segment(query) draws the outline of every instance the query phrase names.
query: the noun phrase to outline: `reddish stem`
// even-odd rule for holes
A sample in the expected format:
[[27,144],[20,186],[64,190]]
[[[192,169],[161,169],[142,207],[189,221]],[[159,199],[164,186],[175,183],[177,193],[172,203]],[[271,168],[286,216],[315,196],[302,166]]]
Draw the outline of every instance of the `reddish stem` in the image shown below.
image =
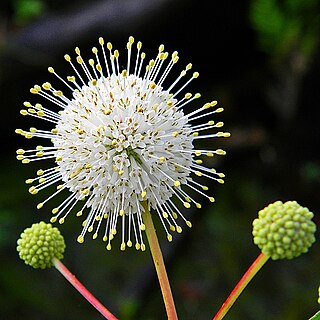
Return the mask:
[[229,296],[223,304],[218,312],[214,317],[213,320],[219,320],[223,319],[223,318],[232,306],[236,300],[248,284],[255,275],[267,261],[269,257],[261,253],[248,269],[230,294]]
[[77,289],[80,294],[108,320],[118,320],[115,316],[98,301],[82,284],[68,269],[61,261],[55,258],[53,260],[54,265],[59,272]]

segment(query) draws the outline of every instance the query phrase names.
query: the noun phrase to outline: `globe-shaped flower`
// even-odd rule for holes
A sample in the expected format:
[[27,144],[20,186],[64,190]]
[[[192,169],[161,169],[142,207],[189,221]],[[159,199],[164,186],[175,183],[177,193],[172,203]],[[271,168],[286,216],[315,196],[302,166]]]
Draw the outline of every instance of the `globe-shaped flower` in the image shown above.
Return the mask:
[[63,254],[65,249],[65,244],[64,239],[59,230],[51,225],[43,222],[33,224],[30,228],[25,229],[20,238],[17,242],[17,250],[21,259],[25,261],[25,263],[35,268],[39,268],[44,269],[53,266],[53,259],[55,258],[59,260],[63,258]]
[[259,217],[253,221],[253,230],[254,242],[262,251],[266,255],[270,257],[274,260],[281,259],[291,259],[298,256],[302,253],[307,252],[309,248],[315,240],[314,234],[316,230],[316,226],[312,220],[313,214],[306,208],[301,206],[295,201],[288,201],[284,203],[280,201],[276,201],[259,212]]
[[[198,139],[208,139],[216,137],[229,137],[229,132],[211,132],[211,128],[221,128],[224,123],[211,120],[201,121],[203,117],[221,112],[222,108],[214,108],[218,102],[213,101],[187,112],[188,104],[199,98],[200,94],[182,93],[186,86],[194,79],[198,77],[198,72],[193,72],[187,81],[182,81],[193,66],[189,63],[173,82],[168,80],[168,75],[179,59],[177,52],[173,52],[170,59],[168,52],[164,52],[164,45],[160,46],[155,60],[150,60],[144,67],[145,53],[141,52],[142,44],[138,42],[136,48],[136,57],[132,60],[134,38],[130,36],[127,46],[127,64],[124,70],[120,70],[119,51],[113,49],[111,43],[107,43],[106,48],[103,38],[99,38],[101,55],[96,47],[92,49],[95,59],[90,59],[87,64],[82,57],[79,48],[74,49],[77,55],[76,61],[81,67],[79,72],[68,54],[65,58],[75,74],[67,77],[67,81],[57,74],[52,67],[48,68],[49,72],[56,76],[73,94],[65,95],[47,82],[41,86],[35,85],[30,91],[56,105],[61,111],[54,111],[38,103],[33,105],[29,102],[24,103],[26,109],[21,110],[21,115],[28,115],[48,121],[55,126],[51,131],[39,130],[33,127],[26,131],[17,128],[16,132],[29,139],[35,137],[50,140],[53,145],[37,146],[31,150],[17,149],[17,158],[25,163],[51,158],[55,160],[55,165],[50,168],[38,170],[36,178],[28,179],[26,183],[35,184],[29,188],[30,194],[35,194],[49,186],[56,184],[56,191],[37,205],[39,209],[55,196],[67,189],[72,193],[59,205],[52,210],[53,215],[51,222],[59,221],[63,223],[67,215],[78,205],[77,216],[87,213],[78,242],[83,243],[86,232],[92,232],[94,240],[103,227],[102,237],[104,241],[108,241],[107,249],[111,249],[111,241],[117,232],[117,224],[121,224],[122,241],[121,250],[132,246],[134,238],[136,248],[144,250],[142,232],[145,228],[142,218],[143,207],[141,203],[145,201],[156,211],[167,234],[167,239],[171,241],[171,231],[181,232],[178,218],[182,219],[190,228],[191,222],[187,221],[180,210],[180,203],[188,209],[193,203],[198,209],[202,206],[188,194],[188,189],[203,195],[213,202],[214,198],[205,193],[209,188],[193,179],[202,176],[222,183],[224,175],[211,168],[203,166],[202,156],[225,155],[222,149],[211,150],[195,149],[194,142]],[[172,200],[172,196],[176,197],[177,201]],[[199,133],[208,132],[204,136]]]

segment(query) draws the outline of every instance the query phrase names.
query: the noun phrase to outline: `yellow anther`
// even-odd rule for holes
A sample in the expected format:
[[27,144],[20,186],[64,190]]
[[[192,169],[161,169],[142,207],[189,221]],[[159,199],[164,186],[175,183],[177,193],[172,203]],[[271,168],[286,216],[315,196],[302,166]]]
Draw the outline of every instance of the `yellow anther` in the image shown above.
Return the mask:
[[124,171],[123,170],[119,170],[118,174],[121,175],[123,175]]
[[84,237],[80,235],[81,236],[78,236],[77,240],[81,245],[84,241]]
[[70,82],[74,82],[75,81],[75,77],[73,76],[67,76],[67,80]]
[[186,208],[190,208],[191,207],[190,203],[186,202],[183,202],[183,204]]
[[200,159],[196,159],[198,160],[195,160],[196,164],[202,164],[204,162]]
[[146,227],[145,224],[142,223],[142,225],[141,223],[139,227],[141,231],[145,231]]
[[178,216],[176,212],[172,212],[172,215],[175,220],[179,217]]
[[196,203],[196,206],[199,210],[201,208],[201,204],[200,203]]
[[25,152],[26,151],[22,149],[18,149],[16,152],[16,154],[21,155],[23,155]]
[[97,63],[96,68],[99,72],[102,72],[102,68],[100,64],[98,64]]
[[223,126],[225,124],[223,122],[220,122],[216,123],[215,127],[217,127],[218,128]]
[[146,191],[142,191],[141,193],[141,197],[144,198],[146,196],[147,192]]
[[57,221],[57,217],[51,217],[50,221],[51,223],[55,223]]
[[20,161],[24,159],[25,159],[24,155],[18,155],[17,154],[16,159]]
[[213,173],[216,173],[216,169],[212,168],[209,170]]
[[53,208],[52,210],[52,214],[55,214],[59,212],[59,208]]
[[213,125],[216,123],[212,120],[210,120],[209,122],[208,120],[208,125],[212,126]]
[[165,53],[161,52],[160,54],[159,52],[159,58],[160,60],[164,60],[166,56]]
[[136,250],[140,250],[141,247],[139,243],[136,243],[135,246]]
[[137,44],[137,48],[139,51],[142,47],[142,43],[140,40]]
[[185,197],[185,200],[190,203],[191,201],[191,200],[189,197]]
[[162,215],[164,219],[167,219],[169,217],[167,212],[163,212]]
[[132,36],[129,37],[129,41],[132,45],[134,42],[134,37]]
[[63,224],[65,221],[65,219],[63,217],[59,219],[59,224]]
[[82,211],[78,211],[76,214],[77,218],[78,217],[82,216],[83,212]]
[[98,49],[95,47],[93,47],[92,50],[93,53],[96,54],[98,53]]
[[24,106],[29,108],[30,107],[32,106],[30,102],[24,102],[23,104]]
[[61,184],[57,186],[56,189],[59,190],[63,188],[64,186],[65,185]]
[[142,243],[141,246],[141,251],[145,251],[146,249],[145,244]]
[[97,80],[95,79],[94,78],[91,82],[93,86],[96,86],[97,84]]
[[200,93],[196,93],[194,96],[194,98],[198,99],[199,97],[200,99],[201,95]]
[[154,89],[156,86],[156,84],[154,83],[150,83],[149,85],[150,89]]
[[193,78],[198,78],[199,76],[199,72],[194,72],[193,74]]
[[60,90],[56,90],[58,91],[54,91],[53,93],[55,96],[59,96],[59,97],[63,96],[63,92]]
[[94,233],[92,237],[93,241],[94,240],[98,237],[98,233]]
[[170,243],[172,240],[172,235],[170,234],[167,235],[167,239]]
[[84,195],[87,195],[88,194],[90,190],[87,188],[82,190],[81,189],[81,193]]
[[179,226],[177,226],[176,229],[177,232],[180,233],[182,232],[182,228]]
[[119,215],[122,216],[123,216],[125,212],[124,211],[122,208],[119,212]]
[[210,152],[209,152],[205,155],[208,157],[213,157],[214,155],[214,153]]
[[210,197],[208,198],[210,202],[215,202],[215,201],[214,197]]
[[170,107],[173,105],[173,101],[171,100],[169,100],[165,103]]
[[112,46],[113,47],[111,43],[109,41],[107,44],[107,48],[110,50],[112,50]]
[[127,70],[124,69],[121,74],[122,74],[123,77],[127,76]]
[[37,157],[42,157],[44,155],[43,151],[38,151],[36,154]]
[[218,175],[220,178],[224,178],[225,176],[226,175],[222,173],[218,173]]
[[170,230],[174,232],[175,232],[176,229],[174,225],[170,225]]
[[127,246],[130,247],[132,247],[132,241],[128,240],[127,242]]
[[221,149],[217,149],[215,152],[216,154],[220,155],[224,155],[227,153],[225,151]]
[[40,169],[37,171],[37,175],[40,176],[44,174],[44,170]]
[[190,93],[186,93],[185,95],[185,99],[190,99],[192,96],[192,94]]
[[223,137],[227,138],[231,136],[231,133],[227,132],[224,132]]
[[192,63],[189,63],[186,67],[186,69],[187,71],[191,69],[192,67]]
[[184,69],[182,72],[181,70],[180,76],[182,77],[186,75],[186,71]]
[[90,234],[93,230],[93,226],[92,225],[88,228],[88,232],[90,232]]
[[177,179],[175,182],[174,180],[174,185],[175,187],[179,187],[181,184]]
[[101,46],[104,45],[104,39],[101,37],[99,37],[99,43]]
[[202,173],[199,171],[195,171],[194,173],[198,176],[202,176]]
[[28,111],[24,109],[22,109],[21,111],[20,109],[20,114],[24,116],[27,115],[28,115]]
[[65,60],[69,62],[71,61],[71,59],[70,55],[66,54],[65,53],[64,58]]
[[160,162],[160,163],[164,163],[166,159],[165,160],[165,156],[164,158],[163,156],[159,158]]
[[211,107],[211,104],[209,103],[205,103],[203,106],[204,109],[207,109]]
[[23,134],[23,130],[21,129],[15,129],[15,133],[18,134]]
[[224,180],[222,179],[217,179],[217,182],[221,183],[219,184],[224,184]]
[[57,162],[62,161],[62,156],[57,156],[56,159]]
[[32,184],[34,181],[34,179],[28,179],[24,182],[27,184]]
[[179,58],[177,55],[173,60],[172,60],[175,65],[178,61],[179,59]]
[[103,236],[102,240],[105,242],[109,239],[108,238],[107,236]]
[[125,250],[126,246],[126,244],[125,243],[121,243],[120,250],[123,251]]
[[109,252],[111,249],[112,248],[110,242],[106,247],[106,248]]
[[222,108],[218,108],[218,110],[217,108],[215,112],[218,113],[223,112],[225,110]]
[[165,51],[164,50],[164,46],[162,43],[159,47],[158,51],[161,52]]
[[171,135],[173,136],[171,137],[177,137],[178,136],[178,132],[176,131],[174,133],[173,131]]
[[81,56],[77,56],[76,61],[77,59],[78,64],[82,64],[83,62],[83,58],[82,60]]
[[31,162],[30,161],[29,159],[23,159],[22,162],[23,164],[27,164]]
[[80,51],[79,47],[76,47],[75,49],[75,53],[78,55],[80,55]]
[[52,85],[48,82],[46,82],[42,84],[43,89],[48,90],[50,90],[51,86]]
[[46,114],[42,111],[37,111],[37,115],[41,117],[42,117]]
[[89,59],[88,63],[92,66],[94,66],[94,60],[93,59]]
[[119,56],[119,51],[117,50],[115,50],[114,53],[115,58],[118,58]]
[[30,139],[34,136],[33,135],[32,133],[25,133],[24,137],[25,135],[25,138]]
[[195,151],[195,155],[197,156],[201,156],[201,151]]
[[192,223],[191,222],[187,220],[186,223],[186,224],[190,229],[192,227]]
[[196,137],[199,135],[199,132],[193,132],[193,136]]
[[48,71],[51,73],[54,73],[54,68],[52,67],[48,67]]
[[145,59],[146,55],[143,51],[141,54],[141,58],[142,60]]

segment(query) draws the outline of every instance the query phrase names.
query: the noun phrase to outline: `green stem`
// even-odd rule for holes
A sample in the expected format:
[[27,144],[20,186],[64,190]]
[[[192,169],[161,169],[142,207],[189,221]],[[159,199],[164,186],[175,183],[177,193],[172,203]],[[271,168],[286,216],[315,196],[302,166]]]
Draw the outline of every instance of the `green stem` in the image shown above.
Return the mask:
[[313,316],[308,320],[319,320],[320,318],[320,311],[319,311]]
[[232,306],[242,292],[251,280],[267,261],[270,258],[262,253],[257,257],[257,258],[252,264],[240,280],[221,307],[217,314],[214,316],[213,320],[219,320],[223,319],[223,318]]
[[59,272],[76,288],[81,295],[107,319],[110,320],[117,320],[117,318],[98,301],[82,284],[68,269],[61,261],[55,258],[53,260],[54,265]]
[[143,202],[142,204],[145,210],[142,216],[144,223],[146,227],[146,233],[149,244],[150,249],[156,270],[160,285],[165,306],[168,318],[168,320],[176,320],[178,319],[173,298],[165,266],[162,254],[156,233],[156,232],[148,206],[147,202]]

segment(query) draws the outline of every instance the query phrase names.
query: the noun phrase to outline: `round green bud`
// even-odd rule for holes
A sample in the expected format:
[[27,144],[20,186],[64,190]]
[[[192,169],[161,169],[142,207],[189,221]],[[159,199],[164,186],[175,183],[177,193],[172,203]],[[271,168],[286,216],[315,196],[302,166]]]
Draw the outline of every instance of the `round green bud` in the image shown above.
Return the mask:
[[58,229],[50,224],[43,222],[38,223],[34,224],[29,228],[25,229],[20,238],[17,242],[17,250],[21,259],[25,261],[25,263],[35,268],[39,268],[44,269],[53,266],[53,258],[56,258],[60,260],[63,258],[63,254],[66,246],[63,237]]
[[254,238],[254,242],[261,250],[264,254],[270,257],[274,260],[281,259],[291,259],[298,256],[302,253],[307,252],[309,248],[315,240],[316,225],[312,220],[314,214],[306,208],[301,206],[295,201],[289,201],[283,204],[281,201],[277,201],[269,205],[259,212],[258,218],[253,221],[253,229],[252,233]]

